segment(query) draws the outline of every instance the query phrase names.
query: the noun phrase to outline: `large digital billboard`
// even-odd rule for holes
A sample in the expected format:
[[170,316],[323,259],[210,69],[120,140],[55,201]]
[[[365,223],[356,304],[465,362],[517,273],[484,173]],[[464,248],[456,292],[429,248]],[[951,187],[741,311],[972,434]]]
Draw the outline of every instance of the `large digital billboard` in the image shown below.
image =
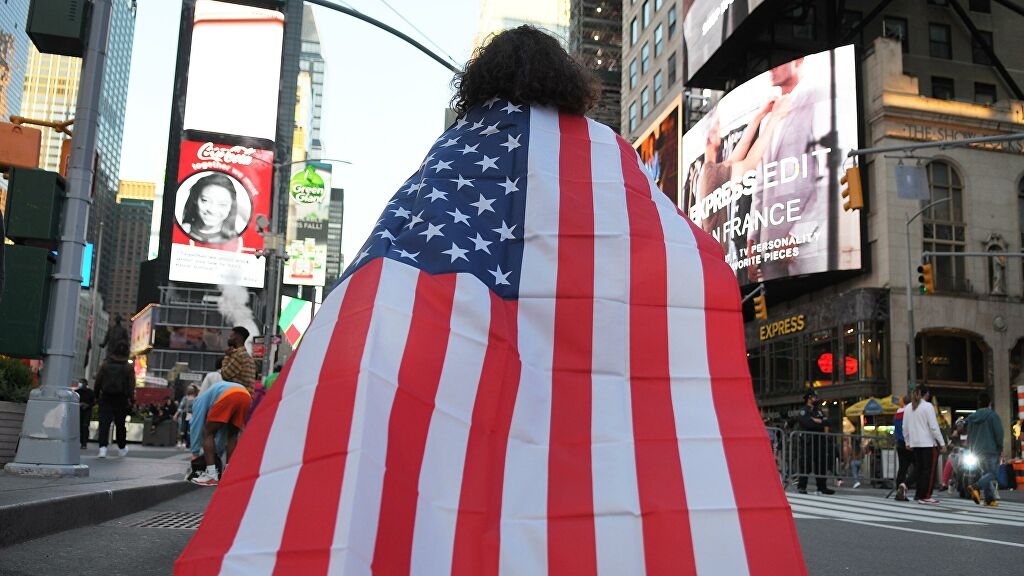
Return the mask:
[[686,46],[686,79],[689,80],[714,54],[748,16],[766,0],[683,0],[683,36]]
[[678,204],[679,192],[679,163],[680,107],[677,100],[654,124],[649,133],[639,138],[636,144],[636,149],[647,171],[655,181],[662,192],[672,199],[673,203]]
[[719,241],[741,284],[837,270],[853,270],[861,268],[860,211],[842,211],[839,182],[847,153],[858,144],[858,127],[854,49],[848,46],[800,58],[761,74],[726,94],[683,138],[682,163],[682,209],[695,222]]
[[328,226],[331,196],[331,167],[327,164],[308,162],[290,178],[286,234],[286,250],[289,257],[284,269],[283,280],[285,284],[324,286],[326,281]]

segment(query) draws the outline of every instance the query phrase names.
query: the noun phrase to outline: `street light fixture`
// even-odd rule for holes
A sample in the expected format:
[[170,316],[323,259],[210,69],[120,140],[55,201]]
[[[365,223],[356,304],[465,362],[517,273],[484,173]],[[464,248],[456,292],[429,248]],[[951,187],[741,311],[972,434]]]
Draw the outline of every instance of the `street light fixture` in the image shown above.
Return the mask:
[[914,267],[911,260],[910,224],[918,217],[930,208],[943,202],[951,201],[951,196],[931,202],[923,207],[912,216],[907,217],[906,224],[906,242],[907,270],[906,293],[908,324],[908,393],[916,387],[916,348],[912,293]]

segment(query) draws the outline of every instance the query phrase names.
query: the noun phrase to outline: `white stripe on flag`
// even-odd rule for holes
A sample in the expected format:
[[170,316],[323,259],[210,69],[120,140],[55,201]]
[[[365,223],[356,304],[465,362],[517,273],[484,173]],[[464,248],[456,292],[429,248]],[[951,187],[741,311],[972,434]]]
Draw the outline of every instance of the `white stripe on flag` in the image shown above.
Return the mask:
[[643,576],[645,572],[643,529],[637,481],[629,375],[630,361],[628,352],[630,308],[627,300],[630,281],[629,243],[623,241],[623,232],[629,228],[619,148],[614,132],[590,119],[588,123],[592,142],[591,155],[594,189],[594,257],[595,261],[592,411],[592,452],[594,507],[598,574]]
[[679,449],[691,529],[695,562],[698,574],[728,574],[737,576],[749,573],[745,548],[711,388],[704,303],[704,275],[693,232],[677,212],[671,201],[652,184],[652,193],[659,211],[667,249],[668,305],[669,352],[673,409],[679,443]]
[[411,574],[428,576],[451,573],[452,557],[470,425],[484,359],[488,347],[490,320],[490,291],[477,277],[467,274],[457,275],[448,344],[426,442],[421,470],[412,549]]
[[319,376],[349,282],[347,280],[335,289],[325,306],[326,315],[309,330],[306,341],[297,351],[293,365],[304,369],[291,371],[265,445],[259,477],[254,484],[253,491],[230,550],[224,557],[222,572],[242,574],[272,574],[298,476],[301,469],[312,402],[319,380]]
[[518,346],[522,363],[520,382],[509,434],[503,486],[499,573],[505,576],[543,576],[547,574],[547,504],[548,468],[551,408],[551,375],[553,356],[554,300],[548,296],[555,293],[557,267],[559,130],[557,112],[533,106],[531,111],[528,167],[530,178],[528,182],[518,318]]
[[328,573],[348,576],[371,573],[370,564],[374,555],[382,496],[390,417],[411,320],[419,270],[385,257],[383,263],[380,281],[361,361],[352,418],[352,425]]

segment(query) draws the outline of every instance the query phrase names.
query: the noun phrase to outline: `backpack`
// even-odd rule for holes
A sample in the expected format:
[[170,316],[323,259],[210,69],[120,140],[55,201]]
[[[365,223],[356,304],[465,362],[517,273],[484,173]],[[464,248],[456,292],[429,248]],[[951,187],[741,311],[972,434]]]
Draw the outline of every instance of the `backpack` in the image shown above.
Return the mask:
[[127,389],[126,381],[127,371],[131,369],[125,364],[107,362],[103,365],[101,373],[101,393],[105,396],[125,396]]

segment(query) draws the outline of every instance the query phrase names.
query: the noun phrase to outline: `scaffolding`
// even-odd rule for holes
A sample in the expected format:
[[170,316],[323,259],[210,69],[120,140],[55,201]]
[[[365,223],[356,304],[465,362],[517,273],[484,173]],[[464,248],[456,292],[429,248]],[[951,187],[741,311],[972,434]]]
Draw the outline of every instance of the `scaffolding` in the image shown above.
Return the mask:
[[569,52],[594,72],[601,84],[601,94],[598,104],[591,113],[592,117],[619,132],[621,117],[621,58],[622,36],[622,3],[605,0],[571,0],[570,9]]

